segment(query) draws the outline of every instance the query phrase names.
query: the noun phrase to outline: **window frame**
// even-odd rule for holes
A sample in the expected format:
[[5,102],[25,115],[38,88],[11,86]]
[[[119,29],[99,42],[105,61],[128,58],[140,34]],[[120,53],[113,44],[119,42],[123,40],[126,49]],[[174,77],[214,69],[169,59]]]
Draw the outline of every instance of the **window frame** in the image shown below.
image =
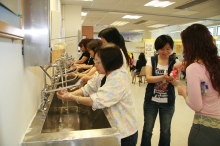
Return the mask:
[[220,26],[217,26],[216,29],[216,36],[220,36]]

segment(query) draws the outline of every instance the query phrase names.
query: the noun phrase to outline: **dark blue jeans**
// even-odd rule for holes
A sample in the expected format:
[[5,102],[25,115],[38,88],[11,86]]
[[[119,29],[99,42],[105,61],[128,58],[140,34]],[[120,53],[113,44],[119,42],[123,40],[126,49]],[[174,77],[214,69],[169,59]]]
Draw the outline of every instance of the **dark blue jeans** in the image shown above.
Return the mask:
[[134,133],[134,134],[129,136],[122,139],[121,140],[121,146],[136,146],[137,142],[138,134],[138,132]]
[[142,135],[141,146],[151,146],[151,141],[152,133],[157,115],[159,111],[160,129],[160,133],[159,146],[170,146],[171,126],[171,121],[174,113],[175,107],[173,106],[169,106],[168,103],[159,103],[152,101],[150,103],[144,102],[144,123]]

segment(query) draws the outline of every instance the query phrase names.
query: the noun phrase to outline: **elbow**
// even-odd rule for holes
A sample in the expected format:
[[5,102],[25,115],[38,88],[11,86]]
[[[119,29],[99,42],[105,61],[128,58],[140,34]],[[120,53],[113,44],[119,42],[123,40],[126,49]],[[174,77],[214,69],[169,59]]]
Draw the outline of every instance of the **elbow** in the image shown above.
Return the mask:
[[193,110],[198,113],[202,110],[202,107],[200,106],[196,107],[193,107]]
[[146,80],[149,84],[150,83],[150,79],[147,77],[146,76]]
[[84,62],[81,60],[79,60],[78,63],[81,64]]
[[202,109],[202,107],[200,106],[197,107],[193,106],[189,103],[188,102],[189,107],[194,111],[197,113],[199,113]]
[[193,110],[197,113],[198,113],[203,109],[201,108],[194,108]]

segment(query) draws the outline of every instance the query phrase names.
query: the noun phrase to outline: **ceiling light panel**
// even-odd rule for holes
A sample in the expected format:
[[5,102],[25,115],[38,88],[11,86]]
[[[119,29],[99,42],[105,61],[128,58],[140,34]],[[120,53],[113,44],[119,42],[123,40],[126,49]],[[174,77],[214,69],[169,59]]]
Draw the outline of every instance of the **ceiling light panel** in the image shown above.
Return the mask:
[[130,22],[117,21],[116,21],[113,23],[109,25],[118,26],[122,26]]
[[87,14],[87,12],[81,12],[81,16],[86,16]]
[[145,6],[155,7],[159,7],[163,8],[173,4],[176,2],[166,1],[153,0],[144,5]]
[[133,30],[130,32],[142,32],[146,30],[144,30]]
[[133,15],[126,15],[121,18],[128,19],[138,19],[143,16]]
[[184,30],[179,30],[177,31],[173,31],[169,33],[179,33],[183,31]]

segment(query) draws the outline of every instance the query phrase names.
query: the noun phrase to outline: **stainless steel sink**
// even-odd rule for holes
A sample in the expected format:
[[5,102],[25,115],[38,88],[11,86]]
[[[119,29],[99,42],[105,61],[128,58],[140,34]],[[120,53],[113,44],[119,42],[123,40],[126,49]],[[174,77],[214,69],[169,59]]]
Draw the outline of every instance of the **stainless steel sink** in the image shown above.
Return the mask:
[[67,107],[62,107],[50,108],[45,122],[42,131],[42,133],[49,133],[63,131],[69,132],[67,131],[83,130],[94,129],[109,128],[111,127],[109,123],[102,110],[100,110],[92,111],[87,108],[78,106],[73,106],[66,108]]
[[22,143],[23,146],[67,146],[102,146],[108,144],[108,146],[120,146],[120,135],[116,128],[113,127],[112,120],[107,113],[100,109],[93,111],[91,107],[86,106],[79,104],[79,105],[74,102],[63,102],[57,98],[56,94],[49,96],[51,102],[47,105],[49,109],[46,113],[46,115],[43,115],[42,112],[38,112],[31,125],[29,129],[31,131],[26,134]]

